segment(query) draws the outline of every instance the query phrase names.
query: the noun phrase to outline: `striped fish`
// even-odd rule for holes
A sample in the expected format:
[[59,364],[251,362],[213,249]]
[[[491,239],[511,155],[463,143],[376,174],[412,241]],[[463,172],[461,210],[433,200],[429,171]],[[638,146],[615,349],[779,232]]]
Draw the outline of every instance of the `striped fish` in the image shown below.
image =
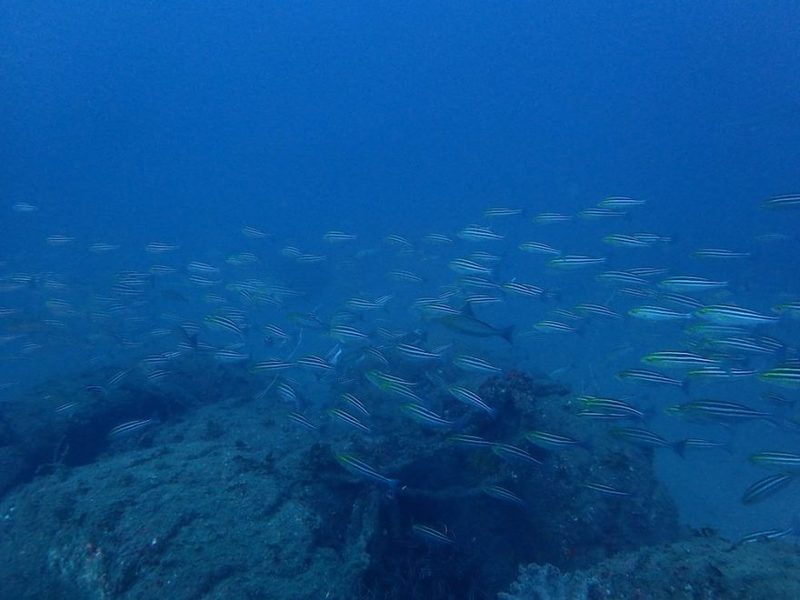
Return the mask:
[[603,494],[614,496],[629,496],[632,495],[628,492],[620,490],[609,485],[597,482],[584,482],[583,487],[599,492]]
[[254,239],[261,239],[266,238],[268,234],[262,230],[256,227],[252,226],[246,226],[242,227],[241,232],[244,236]]
[[489,207],[484,212],[484,218],[489,218],[515,216],[523,214],[524,210],[519,208],[501,207]]
[[545,212],[537,215],[533,218],[533,221],[538,224],[550,224],[568,222],[573,218],[571,216],[559,213],[549,212]]
[[466,434],[455,434],[447,437],[448,442],[454,443],[466,446],[484,447],[492,445],[492,442],[478,436]]
[[764,451],[750,456],[750,461],[757,465],[772,468],[777,468],[782,470],[797,471],[800,467],[800,454],[778,451]]
[[694,418],[717,421],[734,421],[760,419],[771,419],[771,415],[765,412],[756,410],[741,404],[730,402],[710,400],[700,400],[669,407],[668,413]]
[[455,542],[454,538],[446,531],[442,531],[431,526],[417,523],[412,525],[412,533],[416,536],[427,542],[432,543],[449,545]]
[[698,309],[695,314],[702,319],[716,324],[730,326],[742,326],[747,327],[768,324],[773,324],[779,321],[779,317],[759,313],[755,311],[734,305],[710,305]]
[[452,361],[454,365],[463,370],[470,371],[495,374],[501,372],[501,369],[491,364],[485,360],[477,357],[465,355],[459,355],[454,357]]
[[645,205],[646,201],[625,196],[610,196],[599,202],[598,206],[602,208],[615,209],[621,209]]
[[607,307],[602,305],[590,303],[582,303],[574,306],[575,311],[584,315],[591,315],[616,319],[622,318],[620,314],[611,310]]
[[536,297],[541,296],[545,290],[535,285],[517,282],[513,282],[501,283],[501,287],[504,292],[510,292],[525,296]]
[[401,406],[402,412],[417,422],[424,425],[436,428],[449,428],[455,426],[456,422],[445,419],[434,412],[417,403],[408,403]]
[[232,319],[225,316],[217,315],[208,315],[204,318],[204,322],[210,329],[232,333],[240,337],[243,336],[242,328]]
[[640,383],[660,385],[666,385],[684,388],[687,386],[685,381],[669,377],[655,371],[640,369],[630,369],[618,373],[617,377],[621,380],[636,383]]
[[552,255],[558,256],[562,253],[555,248],[542,242],[532,241],[527,241],[519,244],[518,248],[522,251],[533,254]]
[[582,446],[582,442],[570,437],[558,434],[537,430],[526,432],[525,437],[530,443],[545,449],[559,449]]
[[317,426],[310,422],[306,417],[301,414],[297,412],[290,412],[287,416],[289,420],[307,429],[312,430],[316,430]]
[[607,259],[604,257],[595,257],[576,255],[569,255],[552,259],[547,263],[550,268],[561,270],[573,270],[596,266],[603,264]]
[[412,360],[425,361],[438,360],[442,359],[442,355],[436,352],[432,352],[411,344],[397,344],[395,348],[403,357]]
[[582,210],[578,213],[578,217],[585,220],[595,220],[624,217],[627,213],[623,211],[614,210],[609,208],[599,207],[593,207]]
[[682,457],[685,447],[685,441],[674,442],[670,442],[653,432],[647,429],[631,427],[616,427],[611,430],[612,435],[627,442],[640,446],[653,448],[660,447],[672,448],[678,454]]
[[364,416],[369,417],[370,413],[361,401],[356,396],[351,393],[344,393],[340,396],[342,400],[354,408]]
[[492,451],[498,456],[503,459],[510,462],[515,462],[539,465],[543,463],[519,447],[503,443],[495,443],[491,445]]
[[369,427],[364,424],[356,417],[342,409],[336,408],[328,409],[328,414],[333,418],[341,422],[367,433],[371,431]]
[[744,535],[732,548],[735,548],[741,545],[758,542],[766,542],[787,537],[791,535],[797,535],[797,528],[793,526],[785,529],[772,529],[755,532]]
[[800,194],[786,194],[784,195],[774,196],[764,201],[762,207],[769,209],[800,209]]
[[147,419],[131,420],[118,425],[111,429],[108,434],[108,438],[118,438],[131,433],[142,430],[153,422],[153,419]]
[[334,365],[333,365],[321,357],[314,355],[307,355],[296,360],[295,363],[298,366],[316,370],[329,371],[334,370]]
[[353,455],[349,454],[337,454],[336,459],[343,468],[356,475],[379,483],[393,489],[397,487],[400,482],[396,479],[387,478],[369,465]]
[[752,255],[748,252],[741,252],[719,248],[703,248],[695,251],[693,254],[696,258],[711,259],[734,259],[745,258]]
[[427,235],[423,239],[424,241],[431,244],[437,244],[444,245],[453,243],[452,239],[445,235],[441,234],[432,233]]
[[521,506],[524,505],[523,499],[506,488],[496,485],[488,485],[481,488],[481,491],[488,496],[500,500]]
[[612,398],[591,396],[589,395],[582,395],[575,398],[584,408],[612,415],[625,415],[629,418],[644,419],[644,413],[635,407],[624,401]]
[[756,370],[732,368],[726,369],[714,366],[711,366],[689,371],[686,376],[692,379],[735,379],[752,377],[757,374]]
[[695,276],[676,276],[662,280],[658,285],[660,288],[676,292],[684,292],[689,293],[720,289],[727,287],[728,281],[717,281]]
[[746,489],[741,499],[742,503],[747,504],[753,504],[759,502],[776,494],[787,487],[794,479],[794,475],[783,473],[778,473],[763,478],[755,482]]
[[458,258],[448,262],[448,267],[457,273],[467,275],[480,275],[491,276],[492,272],[491,268],[483,265],[475,261],[464,258]]
[[783,387],[793,389],[800,389],[800,367],[794,366],[780,366],[761,372],[758,377],[762,381]]
[[671,321],[692,319],[691,313],[681,313],[666,308],[655,306],[640,306],[629,310],[628,314],[635,318],[651,321]]
[[495,233],[489,228],[477,225],[469,225],[460,231],[457,235],[457,237],[463,240],[472,242],[495,241],[499,241],[504,239],[504,236]]
[[543,320],[533,325],[532,329],[537,332],[544,333],[565,333],[563,334],[575,333],[577,329],[569,325],[559,321],[547,320]]
[[331,327],[328,332],[331,337],[342,343],[360,343],[368,340],[367,334],[353,327],[347,325],[339,324]]
[[357,236],[356,235],[336,230],[332,230],[327,232],[323,236],[323,240],[329,243],[338,243],[356,240]]
[[682,351],[660,351],[648,355],[642,358],[642,362],[647,364],[654,365],[666,368],[690,368],[710,366],[717,366],[717,361],[694,353]]
[[648,281],[639,275],[626,271],[611,270],[613,271],[606,271],[596,276],[596,280],[611,284],[634,285],[638,285],[643,286],[648,285]]
[[251,373],[266,372],[278,372],[286,370],[293,367],[294,363],[278,359],[266,359],[268,360],[259,361],[253,364],[250,369]]
[[419,283],[423,281],[422,277],[410,271],[404,270],[392,270],[387,273],[388,278],[394,281],[400,282]]
[[640,238],[632,235],[620,234],[610,234],[602,238],[602,242],[615,247],[636,248],[644,248],[652,246],[652,242]]
[[447,389],[452,396],[461,402],[469,406],[476,408],[485,412],[493,418],[496,414],[496,410],[486,404],[478,394],[464,387],[456,385],[450,385]]

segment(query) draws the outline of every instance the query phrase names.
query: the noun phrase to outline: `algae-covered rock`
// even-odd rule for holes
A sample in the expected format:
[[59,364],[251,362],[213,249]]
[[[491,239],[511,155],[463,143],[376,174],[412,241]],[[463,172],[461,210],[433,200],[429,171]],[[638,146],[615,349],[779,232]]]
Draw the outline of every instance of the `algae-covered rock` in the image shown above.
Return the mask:
[[[416,391],[455,428],[428,427],[404,413],[379,390],[357,381],[350,387],[370,408],[368,435],[331,416],[327,408],[336,403],[337,394],[320,395],[320,403],[298,413],[235,379],[239,371],[232,367],[224,381],[239,393],[212,399],[200,387],[159,393],[182,399],[167,412],[141,412],[140,403],[156,403],[148,389],[134,382],[77,408],[36,411],[15,419],[12,439],[29,441],[8,448],[25,448],[30,472],[0,501],[0,578],[13,598],[200,598],[417,598],[492,597],[513,580],[518,563],[550,563],[561,569],[583,568],[620,551],[673,539],[678,529],[675,508],[652,474],[652,453],[614,443],[601,426],[578,421],[567,388],[552,380],[515,371],[486,380],[479,393],[504,416],[497,419],[456,401],[432,381],[421,382]],[[531,446],[524,433],[538,428],[579,439],[577,447],[547,451]],[[146,424],[123,435],[108,435],[113,423],[146,417]],[[496,444],[510,444],[531,455],[529,460],[513,460],[494,451]],[[354,455],[369,467],[365,473],[344,470],[336,455]],[[631,491],[627,496],[608,495],[584,485],[596,481]],[[482,440],[479,444],[460,443],[453,435]],[[440,531],[444,544],[419,531]],[[520,497],[497,495],[498,486]],[[36,430],[41,434],[33,439],[19,432]],[[387,486],[379,480],[399,480],[398,486]]]
[[[168,597],[176,600],[194,598],[353,598],[368,559],[365,548],[375,527],[377,495],[339,496],[349,511],[339,516],[343,535],[338,541],[327,535],[329,515],[320,510],[319,498],[325,491],[307,466],[309,441],[304,432],[256,419],[224,402],[201,411],[191,420],[159,430],[150,448],[131,447],[104,455],[97,462],[41,476],[6,496],[0,505],[0,579],[3,583],[3,598],[72,598],[91,599]],[[219,424],[224,434],[209,439],[206,433],[209,419]]]
[[764,542],[736,545],[716,537],[697,537],[668,545],[649,547],[621,554],[601,562],[586,570],[561,572],[551,565],[529,565],[521,568],[519,577],[507,592],[499,594],[500,600],[598,600],[603,599],[684,600],[795,600],[800,597],[800,556],[795,545],[782,541]]

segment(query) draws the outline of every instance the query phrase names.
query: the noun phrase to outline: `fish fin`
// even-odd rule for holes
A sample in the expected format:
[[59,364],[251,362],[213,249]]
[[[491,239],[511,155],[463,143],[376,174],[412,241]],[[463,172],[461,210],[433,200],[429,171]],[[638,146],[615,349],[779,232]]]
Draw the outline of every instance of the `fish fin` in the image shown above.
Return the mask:
[[682,458],[686,457],[685,456],[686,440],[680,440],[682,441],[675,442],[672,446],[675,452]]

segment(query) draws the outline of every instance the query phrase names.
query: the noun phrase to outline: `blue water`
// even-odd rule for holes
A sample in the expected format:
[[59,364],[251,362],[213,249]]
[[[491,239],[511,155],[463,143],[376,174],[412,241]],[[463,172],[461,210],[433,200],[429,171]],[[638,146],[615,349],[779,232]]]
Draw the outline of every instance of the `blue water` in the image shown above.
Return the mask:
[[[254,308],[247,317],[258,327],[295,309],[332,316],[348,298],[394,295],[391,326],[411,331],[421,323],[409,306],[418,297],[435,295],[455,279],[446,262],[475,250],[488,250],[502,258],[494,277],[536,284],[555,294],[546,302],[517,298],[481,309],[481,319],[530,333],[532,325],[580,302],[602,303],[621,313],[645,301],[624,297],[595,279],[598,271],[648,266],[730,282],[725,293],[699,296],[769,312],[777,303],[800,300],[800,210],[768,211],[760,205],[771,196],[800,192],[800,88],[798,84],[800,9],[795,3],[663,2],[631,3],[237,3],[220,6],[192,3],[7,2],[0,8],[0,230],[0,274],[5,282],[19,272],[57,281],[65,287],[3,294],[0,306],[19,310],[26,324],[56,317],[43,305],[46,297],[66,298],[77,312],[63,317],[71,327],[70,339],[44,342],[34,332],[17,337],[6,320],[0,374],[5,399],[37,383],[96,366],[132,366],[141,356],[106,337],[92,338],[101,327],[82,317],[99,307],[121,271],[146,270],[158,262],[182,271],[191,260],[221,266],[226,283],[239,277],[224,259],[248,250],[261,260],[249,276],[277,281],[306,295],[280,310]],[[678,390],[630,388],[614,376],[650,352],[686,346],[682,326],[625,320],[615,322],[592,321],[573,334],[519,335],[511,349],[499,341],[466,340],[461,347],[509,368],[532,369],[567,381],[574,391],[627,398],[658,407],[649,426],[668,437],[732,438],[732,454],[656,455],[659,474],[675,498],[686,524],[715,527],[731,535],[787,524],[800,496],[800,486],[756,506],[741,506],[741,490],[763,473],[746,460],[769,437],[778,450],[797,448],[797,434],[762,423],[712,429],[664,417],[662,407],[686,401]],[[616,194],[647,201],[622,219],[535,225],[531,217],[546,210],[572,215]],[[166,300],[143,315],[154,329],[177,317],[201,323],[211,309],[203,289],[180,284],[181,300]],[[708,397],[768,408],[758,396],[769,389],[797,401],[797,390],[773,389],[754,379],[693,386],[692,399]],[[546,259],[516,249],[525,240],[545,241],[566,253],[607,257],[604,268],[565,274],[547,270]],[[752,358],[747,364],[760,371],[797,356],[799,323],[783,316],[780,327],[763,331],[786,345],[782,357]],[[609,233],[653,232],[672,240],[643,249],[613,248],[601,241]],[[490,225],[505,240],[471,245],[455,235],[472,222]],[[748,260],[699,262],[691,252],[711,246],[750,252]],[[286,245],[328,257],[324,264],[299,265],[279,254]],[[386,281],[387,269],[413,270],[426,280],[418,289]],[[486,220],[483,211],[496,206],[525,208],[525,215]],[[412,254],[397,253],[383,241],[388,234],[402,235],[415,246]],[[332,246],[321,237],[332,229],[357,235],[354,242]],[[154,257],[143,249],[154,240],[180,245],[174,252]],[[429,233],[446,233],[456,242],[440,250],[421,241]],[[329,338],[307,339],[304,351],[324,354],[333,344]],[[240,230],[249,225],[270,233],[267,240],[247,239]],[[251,360],[267,359],[268,351],[250,340]],[[54,233],[75,238],[63,247],[45,242]],[[100,255],[87,249],[99,241],[119,247]],[[34,205],[32,213],[13,209],[19,202]],[[151,339],[142,350],[167,350]]]
[[698,203],[712,208],[730,236],[737,232],[737,208],[762,197],[795,189],[798,109],[795,74],[797,9],[791,2],[763,6],[708,2],[692,4],[648,3],[637,8],[587,2],[575,7],[508,5],[463,8],[460,3],[342,6],[327,3],[227,8],[8,2],[3,11],[4,64],[2,184],[6,200],[26,199],[46,204],[48,224],[88,236],[110,230],[123,242],[147,226],[149,235],[208,240],[224,235],[224,223],[267,222],[271,230],[304,241],[331,224],[365,231],[375,227],[412,233],[427,225],[461,223],[491,203],[556,204],[573,210],[612,192],[654,198],[677,223],[697,234],[708,230],[707,220],[692,218]]

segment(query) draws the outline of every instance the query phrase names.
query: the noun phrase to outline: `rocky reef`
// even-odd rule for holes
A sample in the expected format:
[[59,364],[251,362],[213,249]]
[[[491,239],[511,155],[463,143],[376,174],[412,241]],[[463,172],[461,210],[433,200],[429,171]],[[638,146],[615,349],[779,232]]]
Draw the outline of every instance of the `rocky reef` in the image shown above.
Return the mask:
[[[248,598],[493,598],[515,579],[519,564],[550,564],[546,580],[562,581],[561,571],[593,570],[621,552],[675,540],[679,531],[675,508],[652,472],[652,451],[623,445],[609,438],[603,426],[576,418],[568,388],[548,378],[514,371],[485,380],[478,391],[503,417],[493,419],[452,401],[433,380],[419,389],[438,413],[459,424],[458,433],[527,449],[540,464],[510,461],[485,446],[472,447],[452,441],[453,431],[427,428],[401,414],[397,404],[363,382],[343,388],[358,395],[370,409],[370,433],[358,432],[327,415],[341,391],[319,383],[319,401],[304,400],[302,410],[310,428],[288,416],[299,407],[284,405],[271,389],[255,388],[243,367],[186,364],[181,386],[154,386],[135,380],[94,398],[90,381],[108,377],[90,374],[70,386],[52,386],[3,405],[3,451],[18,458],[0,505],[0,577],[10,597],[19,598]],[[579,447],[547,452],[525,444],[524,433],[532,429],[555,431],[583,441]],[[357,455],[384,475],[400,481],[396,490],[343,470],[335,458],[342,453]],[[108,435],[123,420],[148,418],[152,422],[126,436]],[[484,491],[494,484],[513,491],[522,502],[507,502]],[[584,485],[596,481],[631,491],[627,496],[608,495]],[[441,540],[418,533],[440,532]]]
[[499,600],[600,600],[622,598],[636,600],[792,600],[800,597],[800,555],[796,545],[782,541],[733,544],[708,532],[668,545],[646,547],[614,556],[585,570],[562,572],[554,566],[533,564],[522,567],[518,578],[508,591],[499,594]]

